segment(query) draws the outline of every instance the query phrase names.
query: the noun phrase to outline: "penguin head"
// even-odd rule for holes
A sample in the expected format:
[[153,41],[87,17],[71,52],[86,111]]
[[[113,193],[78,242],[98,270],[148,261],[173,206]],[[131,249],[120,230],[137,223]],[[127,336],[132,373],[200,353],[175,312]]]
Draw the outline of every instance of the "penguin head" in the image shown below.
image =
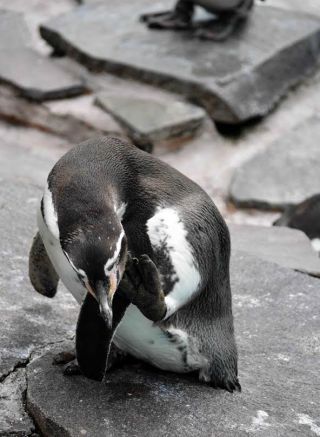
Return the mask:
[[76,273],[79,280],[89,293],[95,298],[99,305],[101,315],[109,328],[111,328],[113,316],[112,307],[113,298],[124,272],[127,256],[127,240],[121,224],[114,223],[107,228],[99,228],[87,229],[85,233],[82,229],[75,232],[71,232],[62,242],[62,246],[64,253],[73,269]]

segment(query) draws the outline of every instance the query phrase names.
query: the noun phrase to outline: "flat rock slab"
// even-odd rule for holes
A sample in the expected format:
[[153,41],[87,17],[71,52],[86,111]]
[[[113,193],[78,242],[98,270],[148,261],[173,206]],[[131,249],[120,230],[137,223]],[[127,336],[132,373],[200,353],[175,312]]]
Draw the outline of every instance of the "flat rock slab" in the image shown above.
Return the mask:
[[320,128],[320,118],[312,117],[282,138],[278,140],[264,151],[259,153],[236,170],[230,188],[230,199],[239,207],[255,207],[265,209],[285,209],[287,206],[297,204],[319,192],[320,182],[320,150],[319,146]]
[[9,84],[17,89],[21,95],[30,99],[39,101],[77,95],[83,93],[85,90],[84,84],[77,78],[61,68],[49,59],[41,55],[30,47],[31,43],[31,38],[21,15],[13,12],[4,11],[0,10],[0,30],[1,34],[0,51],[0,82]]
[[232,250],[238,251],[240,250],[265,260],[276,263],[281,266],[290,268],[319,277],[320,275],[320,259],[311,244],[307,236],[302,232],[294,229],[284,228],[239,225],[229,224],[231,239]]
[[179,101],[167,102],[169,101],[157,101],[145,98],[141,98],[133,96],[118,96],[107,93],[98,93],[96,103],[110,114],[121,124],[132,141],[141,146],[149,145],[153,146],[154,143],[179,137],[191,137],[195,135],[203,123],[205,118],[205,112],[199,107]]
[[152,31],[139,21],[139,15],[144,12],[156,9],[167,9],[172,7],[172,2],[160,1],[156,6],[145,0],[128,0],[120,2],[111,0],[107,4],[103,3],[84,5],[43,25],[40,30],[44,39],[56,49],[66,52],[92,69],[104,70],[162,86],[183,94],[205,107],[212,118],[217,121],[229,123],[241,123],[249,119],[265,115],[271,110],[288,89],[300,81],[316,67],[320,53],[320,22],[318,18],[275,8],[257,6],[254,10],[248,24],[224,44],[198,40],[188,32]]
[[318,369],[320,345],[319,302],[320,285],[319,280],[253,257],[237,251],[232,258],[232,284],[235,320],[240,359],[239,365],[242,393],[233,395],[200,384],[195,378],[160,372],[139,364],[110,373],[106,386],[81,377],[67,378],[62,375],[61,369],[51,364],[53,351],[32,362],[28,367],[27,407],[45,436],[131,436],[241,436],[313,436],[320,430],[319,413],[319,388]]

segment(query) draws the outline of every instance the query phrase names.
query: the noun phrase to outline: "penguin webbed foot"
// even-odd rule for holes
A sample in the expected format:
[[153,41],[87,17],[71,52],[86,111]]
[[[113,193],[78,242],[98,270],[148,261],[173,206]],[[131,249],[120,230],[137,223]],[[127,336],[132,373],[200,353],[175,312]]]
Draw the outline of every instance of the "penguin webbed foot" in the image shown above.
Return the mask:
[[63,373],[64,376],[69,376],[82,375],[82,372],[78,363],[76,359],[72,361],[64,366]]
[[157,29],[186,30],[192,28],[191,18],[189,15],[185,15],[176,10],[170,10],[172,11],[167,11],[156,13],[145,14],[140,17],[140,21],[145,22],[150,29]]
[[57,354],[53,357],[52,364],[55,365],[64,366],[63,369],[63,375],[68,376],[78,375],[82,374],[81,370],[77,361],[75,352],[74,350],[72,351],[63,351]]
[[124,276],[121,283],[123,291],[130,302],[137,306],[144,315],[149,319],[155,322],[160,321],[165,316],[166,312],[165,296],[162,290],[160,278],[158,270],[153,262],[148,255],[143,255],[138,258],[133,258],[129,257],[127,262]]
[[217,383],[213,381],[208,384],[213,388],[218,389],[216,388],[224,389],[231,393],[232,393],[235,391],[241,392],[241,386],[237,377],[233,380],[228,380],[228,379],[221,382]]
[[64,351],[60,352],[53,357],[52,364],[55,365],[60,365],[67,364],[74,360],[76,357],[75,351],[73,350],[71,351],[67,350],[69,351]]

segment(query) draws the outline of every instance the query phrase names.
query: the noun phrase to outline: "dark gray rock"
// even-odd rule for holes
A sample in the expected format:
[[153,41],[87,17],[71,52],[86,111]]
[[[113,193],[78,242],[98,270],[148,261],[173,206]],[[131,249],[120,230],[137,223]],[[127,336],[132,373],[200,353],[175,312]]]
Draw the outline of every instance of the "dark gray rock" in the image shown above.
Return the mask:
[[265,260],[276,263],[281,266],[289,268],[316,276],[320,277],[320,260],[313,248],[307,236],[302,232],[294,229],[256,226],[236,225],[229,225],[231,239],[232,249],[236,251],[240,250]]
[[239,368],[242,393],[233,395],[200,384],[195,378],[161,372],[139,364],[128,366],[110,373],[106,386],[80,377],[67,378],[62,375],[62,369],[51,365],[53,351],[32,362],[28,367],[27,407],[45,436],[141,436],[244,436],[257,435],[266,437],[313,436],[320,430],[318,400],[320,386],[318,376],[320,326],[319,321],[319,280],[236,251],[232,259],[232,284],[237,337],[240,357]]
[[10,436],[23,437],[31,434],[34,429],[34,426],[32,421],[25,410],[24,399],[26,391],[26,380],[25,369],[18,369],[11,374],[4,380],[0,382],[0,436]]
[[21,15],[13,12],[5,11],[0,11],[0,32],[1,36],[0,49],[0,81],[15,87],[23,96],[36,101],[59,98],[81,94],[85,91],[84,83],[77,78],[61,68],[49,59],[41,55],[31,48],[31,39],[27,28]]
[[[271,110],[288,89],[299,82],[316,67],[320,52],[320,19],[290,11],[285,11],[270,7],[256,7],[247,25],[232,38],[223,44],[197,40],[187,33],[152,31],[138,21],[139,14],[156,7],[147,0],[128,0],[120,2],[112,1],[82,6],[67,14],[52,20],[41,27],[41,35],[56,49],[67,53],[93,69],[104,70],[162,86],[183,94],[204,106],[212,118],[220,122],[233,123],[240,123],[255,117],[263,116]],[[157,2],[158,9],[172,7],[172,2]]]
[[150,99],[132,96],[119,96],[108,93],[99,93],[96,100],[97,104],[109,113],[121,124],[128,135],[134,143],[140,146],[151,145],[159,141],[172,139],[178,137],[193,137],[199,130],[204,121],[205,113],[201,108],[179,101],[157,101]]
[[230,189],[231,200],[238,206],[245,207],[254,207],[266,209],[284,209],[286,206],[296,204],[319,192],[320,182],[320,151],[318,139],[320,134],[320,118],[312,117],[266,149],[245,163],[235,172]]

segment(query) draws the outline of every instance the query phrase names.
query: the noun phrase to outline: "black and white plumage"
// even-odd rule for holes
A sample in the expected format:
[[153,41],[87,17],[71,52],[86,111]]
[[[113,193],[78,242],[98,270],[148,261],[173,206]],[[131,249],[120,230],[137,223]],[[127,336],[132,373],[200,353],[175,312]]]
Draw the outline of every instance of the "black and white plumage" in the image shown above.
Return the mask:
[[[209,196],[196,184],[176,170],[152,156],[119,139],[106,137],[87,141],[75,147],[62,157],[51,171],[38,214],[39,233],[30,252],[30,278],[36,290],[52,297],[56,289],[58,276],[82,306],[78,322],[76,348],[80,368],[86,376],[102,380],[110,343],[120,351],[134,356],[164,370],[179,372],[199,371],[199,379],[230,391],[240,387],[237,377],[237,352],[234,335],[229,272],[230,242],[227,226]],[[39,253],[44,253],[43,262],[39,262]]]

